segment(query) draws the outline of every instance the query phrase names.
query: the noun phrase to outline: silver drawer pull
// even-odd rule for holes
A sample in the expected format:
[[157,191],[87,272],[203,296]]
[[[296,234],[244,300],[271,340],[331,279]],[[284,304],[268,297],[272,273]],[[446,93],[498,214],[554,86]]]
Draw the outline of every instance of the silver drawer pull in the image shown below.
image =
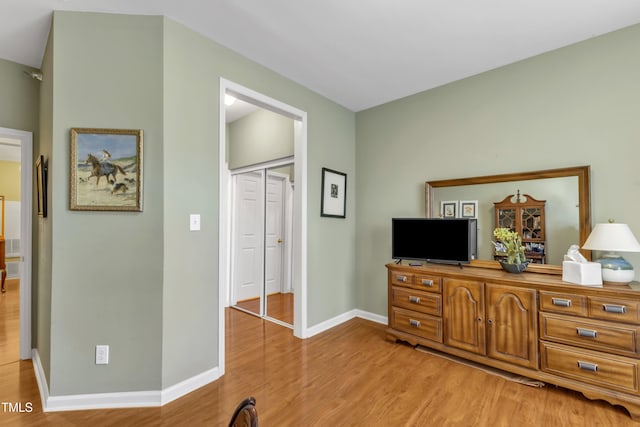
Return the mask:
[[593,372],[597,372],[598,370],[598,365],[593,363],[578,361],[578,367],[581,369]]
[[409,301],[412,303],[420,303],[420,297],[414,296],[409,296]]
[[422,279],[421,282],[422,285],[432,287],[434,284],[433,280],[427,279]]
[[577,328],[577,334],[582,337],[597,338],[598,334],[598,332],[594,330],[583,329],[581,328]]
[[569,299],[556,298],[552,298],[552,304],[557,306],[566,307],[571,307],[572,303],[573,302]]
[[418,328],[421,326],[421,322],[417,320],[409,319],[410,326]]
[[603,304],[603,308],[605,312],[621,314],[625,314],[626,312],[626,306],[621,305]]
[[397,281],[402,282],[407,282],[408,279],[407,276],[397,275],[399,276],[396,276]]

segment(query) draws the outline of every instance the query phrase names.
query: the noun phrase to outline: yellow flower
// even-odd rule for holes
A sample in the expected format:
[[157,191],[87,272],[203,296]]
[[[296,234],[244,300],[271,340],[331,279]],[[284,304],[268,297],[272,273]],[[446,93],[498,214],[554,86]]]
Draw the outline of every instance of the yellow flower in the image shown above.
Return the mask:
[[526,262],[525,249],[522,243],[522,238],[518,233],[507,228],[495,228],[493,234],[496,241],[492,242],[496,249],[497,254],[505,255],[507,257],[506,262],[513,264],[518,264]]

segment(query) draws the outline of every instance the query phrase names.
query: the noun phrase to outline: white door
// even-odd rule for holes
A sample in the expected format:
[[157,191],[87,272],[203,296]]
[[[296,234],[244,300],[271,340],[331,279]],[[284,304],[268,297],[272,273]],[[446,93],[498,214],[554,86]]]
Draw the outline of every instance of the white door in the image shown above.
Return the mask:
[[264,209],[263,198],[263,171],[259,171],[235,175],[233,240],[234,248],[232,275],[233,279],[232,305],[237,302],[261,297],[263,280],[263,215]]
[[268,172],[266,191],[266,210],[265,233],[265,248],[266,254],[265,275],[266,295],[282,292],[284,242],[285,238],[284,215],[284,204],[285,176],[280,175],[272,172]]

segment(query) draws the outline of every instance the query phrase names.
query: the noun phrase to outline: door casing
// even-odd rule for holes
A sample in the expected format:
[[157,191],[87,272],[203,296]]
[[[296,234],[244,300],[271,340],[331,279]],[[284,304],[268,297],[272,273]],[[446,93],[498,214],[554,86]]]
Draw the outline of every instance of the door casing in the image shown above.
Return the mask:
[[32,269],[32,197],[33,183],[32,179],[33,173],[33,137],[31,132],[7,128],[0,128],[0,137],[20,140],[21,154],[21,172],[20,237],[21,241],[20,295],[20,356],[22,360],[30,359],[32,354],[31,333]]
[[225,368],[225,309],[230,303],[230,260],[231,240],[230,213],[232,197],[231,178],[226,155],[226,129],[225,94],[229,93],[239,98],[294,119],[294,163],[296,194],[293,210],[293,259],[294,317],[294,335],[299,338],[306,338],[310,335],[307,326],[307,162],[307,113],[299,109],[221,77],[219,96],[219,200],[219,309],[218,353],[220,374],[224,374]]

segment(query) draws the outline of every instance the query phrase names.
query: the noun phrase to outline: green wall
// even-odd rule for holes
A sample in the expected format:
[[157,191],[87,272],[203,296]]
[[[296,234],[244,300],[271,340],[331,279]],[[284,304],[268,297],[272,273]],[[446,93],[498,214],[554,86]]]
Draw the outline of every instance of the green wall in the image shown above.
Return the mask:
[[230,169],[256,164],[272,160],[279,159],[294,155],[294,127],[293,120],[280,114],[261,109],[229,124],[228,148],[228,162]]
[[[50,392],[52,396],[61,395],[109,392],[159,390],[161,386],[164,203],[163,132],[163,21],[158,17],[134,17],[130,16],[55,12],[53,20],[53,98],[52,145],[49,169],[52,190],[51,205],[51,329]],[[70,130],[74,127],[144,129],[143,157],[144,209],[142,213],[69,211]],[[96,344],[110,344],[110,365],[95,365],[94,356]]]
[[[355,278],[355,180],[348,181],[347,220],[320,218],[320,168],[329,167],[355,176],[355,114],[287,79],[163,17],[55,12],[50,40],[42,67],[47,81],[41,100],[43,135],[49,135],[51,142],[42,144],[50,162],[51,192],[50,216],[38,233],[38,253],[51,258],[39,262],[36,345],[41,355],[52,396],[164,389],[218,366],[218,145],[219,89],[221,76],[308,112],[308,186],[305,190],[308,196],[308,327],[357,308],[352,284]],[[72,127],[144,129],[144,212],[137,213],[69,211],[69,132]],[[110,344],[110,365],[94,365],[95,344]],[[188,214],[201,213],[202,231],[188,232]]]
[[34,68],[2,59],[0,59],[0,127],[8,128],[26,131],[34,133],[34,142],[36,139],[38,128],[39,94],[40,88],[40,82],[24,74],[24,71],[36,71]]
[[[640,156],[640,78],[640,24],[618,31],[358,113],[356,118],[357,150],[357,281],[359,308],[386,315],[387,301],[385,264],[391,261],[390,221],[393,216],[424,216],[424,182],[432,180],[585,165],[592,165],[592,219],[594,224],[612,217],[618,222],[628,223],[640,238],[640,217],[634,214],[640,209],[640,182],[636,177],[637,163]],[[628,260],[640,267],[640,255],[629,253]]]
[[[218,79],[215,72],[216,65],[208,44],[204,39],[170,20],[164,18],[164,121],[165,141],[164,168],[165,178],[163,191],[165,199],[164,236],[164,287],[162,353],[163,357],[162,384],[163,388],[218,366],[218,233]],[[201,232],[189,232],[189,214],[201,214]],[[201,70],[210,70],[210,75],[203,79]]]
[[[31,67],[5,60],[0,58],[0,127],[31,132],[33,136],[33,150],[34,156],[40,152],[39,143],[40,133],[40,112],[41,82],[25,75],[24,71],[32,72],[37,70]],[[32,219],[32,227],[34,255],[32,262],[32,300],[36,301],[39,297],[37,284],[39,275],[38,271],[41,258],[36,250],[38,243],[38,219],[35,209]],[[34,311],[32,315],[32,342],[34,346],[38,339],[37,317]],[[35,191],[32,200],[32,206],[37,206]],[[27,160],[34,163],[35,158]],[[43,344],[43,348],[46,354],[45,344]],[[42,307],[47,307],[45,302]],[[46,336],[48,332],[42,332]]]
[[[33,271],[32,280],[32,346],[37,349],[46,379],[50,385],[51,361],[51,289],[52,257],[52,219],[55,214],[52,210],[52,197],[51,173],[49,170],[47,191],[48,209],[47,218],[39,218],[33,221],[32,234]],[[39,139],[37,143],[39,149],[33,151],[44,156],[50,166],[55,165],[51,155],[53,147],[53,81],[54,81],[52,48],[54,33],[52,28],[45,50],[42,65],[43,80],[41,85],[39,111]],[[33,206],[38,206],[35,200]]]

